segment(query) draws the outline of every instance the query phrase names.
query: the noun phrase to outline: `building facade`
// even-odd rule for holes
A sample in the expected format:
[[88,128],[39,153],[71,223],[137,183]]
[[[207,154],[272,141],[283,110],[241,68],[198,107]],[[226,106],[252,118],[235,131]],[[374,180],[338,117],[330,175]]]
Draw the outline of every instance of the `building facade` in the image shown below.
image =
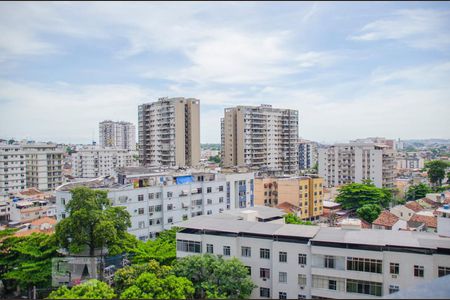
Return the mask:
[[318,150],[318,167],[319,175],[325,178],[325,186],[330,187],[338,186],[354,182],[360,183],[366,180],[370,180],[378,187],[394,188],[395,151],[385,145],[368,143],[346,143],[344,144],[336,144],[332,146]]
[[240,166],[247,166],[257,170],[265,170],[269,172],[293,174],[298,171],[298,149],[297,145],[298,135],[298,110],[272,108],[272,105],[262,105],[260,106],[239,106],[232,108],[226,108],[221,123],[222,160],[225,167]]
[[398,153],[396,156],[396,168],[400,170],[413,170],[422,169],[424,168],[425,160],[416,152],[401,152],[403,153]]
[[298,141],[298,148],[299,160],[298,158],[299,165],[299,169],[302,170],[308,170],[312,169],[315,165],[317,161],[317,143],[316,143],[312,141],[304,140],[303,139]]
[[442,276],[450,275],[450,240],[432,233],[375,230],[369,229],[349,229],[255,222],[240,220],[223,219],[213,216],[203,216],[178,224],[184,229],[177,233],[177,258],[204,253],[211,253],[228,258],[236,257],[247,267],[252,280],[257,285],[249,298],[256,299],[362,299],[379,299],[390,294]]
[[101,176],[105,176],[113,174],[115,168],[122,167],[127,167],[138,166],[139,164],[137,157],[139,152],[130,150],[110,148],[88,147],[84,147],[72,154],[72,176],[79,178],[95,178]]
[[136,150],[136,130],[135,125],[129,122],[121,121],[117,122],[106,120],[99,123],[99,145],[102,147],[111,147],[121,149]]
[[7,195],[8,193],[12,193],[20,191],[25,189],[27,185],[26,180],[26,155],[21,146],[19,145],[14,145],[0,144],[0,194]]
[[200,159],[200,101],[196,98],[161,98],[155,102],[140,105],[138,114],[139,122],[138,130],[139,132],[139,155],[141,165],[150,167],[161,166],[176,166],[180,167],[189,166],[198,166]]

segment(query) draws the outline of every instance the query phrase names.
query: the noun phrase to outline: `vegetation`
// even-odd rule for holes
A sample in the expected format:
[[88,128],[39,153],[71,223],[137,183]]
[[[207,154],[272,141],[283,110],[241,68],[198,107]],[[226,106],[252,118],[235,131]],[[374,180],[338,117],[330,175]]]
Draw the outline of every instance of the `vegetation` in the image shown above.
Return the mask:
[[415,200],[420,199],[425,197],[427,193],[431,193],[432,191],[432,189],[427,185],[423,183],[421,183],[417,185],[413,185],[409,187],[406,193],[406,200]]
[[285,214],[284,219],[286,224],[290,224],[307,225],[312,225],[314,224],[310,221],[304,221],[302,220],[297,216],[294,214],[290,213],[286,215]]
[[425,163],[425,170],[427,171],[428,177],[431,183],[435,186],[441,186],[442,182],[446,175],[446,169],[450,167],[450,162],[437,160],[433,160]]
[[75,286],[69,289],[67,286],[62,286],[57,290],[52,292],[47,299],[112,299],[117,297],[112,288],[105,283],[95,279],[91,279],[84,283]]
[[377,204],[366,204],[359,208],[358,208],[356,212],[358,216],[359,217],[364,220],[370,223],[377,219],[380,214],[382,210],[381,206]]
[[362,183],[351,183],[343,186],[339,189],[339,193],[336,198],[336,202],[341,203],[344,209],[357,209],[367,204],[375,204],[379,205],[383,207],[387,207],[392,198],[392,191],[388,189],[384,188],[379,188],[369,181]]
[[178,260],[174,267],[174,274],[181,277],[185,277],[192,282],[195,290],[194,294],[194,298],[198,299],[213,298],[235,298],[242,299],[247,298],[255,287],[248,274],[247,268],[237,259],[224,260],[221,256],[217,256],[210,254],[190,256]]
[[220,155],[215,155],[217,156],[213,156],[209,157],[208,161],[213,162],[217,164],[219,164],[221,161]]

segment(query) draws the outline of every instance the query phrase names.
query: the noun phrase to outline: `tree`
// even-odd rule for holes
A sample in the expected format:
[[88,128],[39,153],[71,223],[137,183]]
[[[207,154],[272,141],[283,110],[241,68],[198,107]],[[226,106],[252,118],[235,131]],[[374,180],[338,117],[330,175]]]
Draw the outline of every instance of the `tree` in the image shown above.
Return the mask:
[[302,220],[297,216],[294,214],[290,213],[284,216],[285,222],[287,224],[307,225],[312,225],[314,224],[310,221],[304,221]]
[[174,275],[170,275],[164,278],[162,278],[153,273],[143,273],[136,279],[135,284],[126,289],[121,295],[120,299],[181,299],[192,298],[194,291],[193,283],[184,277],[178,277]]
[[95,279],[91,279],[79,285],[74,286],[70,289],[65,286],[58,288],[58,290],[52,292],[47,299],[112,299],[117,297],[113,290],[105,283]]
[[112,207],[110,201],[107,197],[107,191],[94,190],[84,187],[71,189],[72,199],[66,206],[66,210],[70,215],[58,223],[56,227],[56,233],[57,239],[61,246],[74,253],[78,253],[88,247],[90,256],[94,256],[96,248],[112,247],[120,243],[122,239],[126,238],[126,229],[131,226],[130,216],[124,207]]
[[387,207],[392,198],[392,194],[391,190],[384,188],[379,188],[370,182],[366,182],[362,183],[351,183],[343,186],[339,189],[339,193],[336,198],[336,202],[341,203],[344,209],[356,209],[361,207],[366,204],[377,204],[383,207]]
[[415,200],[420,199],[425,197],[427,193],[431,193],[432,191],[432,189],[427,185],[423,183],[419,183],[418,185],[413,185],[409,187],[406,193],[406,200]]
[[203,299],[206,297],[219,298],[237,298],[242,299],[247,298],[255,287],[248,274],[247,268],[237,259],[233,258],[229,260],[224,260],[223,257],[210,254],[204,254],[185,257],[176,262],[173,271],[175,275],[189,279],[193,284],[195,289],[194,298]]
[[376,219],[377,219],[380,214],[382,210],[381,206],[377,204],[366,204],[359,208],[358,208],[356,212],[358,216],[359,217],[364,220],[370,223],[371,223]]
[[220,155],[215,155],[217,156],[213,156],[209,157],[208,161],[213,162],[219,164],[221,161]]
[[425,170],[427,171],[429,180],[434,185],[442,186],[442,181],[445,177],[447,168],[450,167],[450,162],[437,160],[431,160],[433,161],[426,162],[425,165]]

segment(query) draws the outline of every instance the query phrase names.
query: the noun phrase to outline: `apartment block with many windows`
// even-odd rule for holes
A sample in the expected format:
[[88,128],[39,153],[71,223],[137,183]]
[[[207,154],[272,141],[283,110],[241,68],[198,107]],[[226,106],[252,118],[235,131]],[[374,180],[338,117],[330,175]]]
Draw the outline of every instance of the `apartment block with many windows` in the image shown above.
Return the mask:
[[232,108],[226,108],[221,123],[222,160],[225,167],[240,166],[247,166],[257,170],[261,170],[274,173],[285,173],[292,174],[298,172],[298,149],[297,145],[298,135],[298,110],[272,108],[272,105],[262,105],[260,106],[239,106]]
[[134,124],[127,122],[121,121],[117,122],[109,120],[106,120],[99,123],[99,145],[102,147],[110,147],[120,149],[136,150],[136,129]]
[[161,98],[155,102],[140,105],[138,114],[139,122],[138,130],[139,132],[139,155],[141,165],[150,167],[161,166],[176,166],[180,167],[189,166],[198,166],[200,159],[200,122],[199,118],[200,110],[200,101],[197,99],[179,97],[181,98]]
[[26,180],[26,155],[21,146],[20,145],[16,145],[0,144],[0,195],[6,195],[10,193],[18,192],[23,190],[27,187]]
[[302,170],[308,170],[312,169],[315,165],[317,161],[317,155],[318,157],[317,148],[317,143],[312,141],[302,139],[298,141],[298,148],[299,160],[298,158],[299,165],[299,169]]

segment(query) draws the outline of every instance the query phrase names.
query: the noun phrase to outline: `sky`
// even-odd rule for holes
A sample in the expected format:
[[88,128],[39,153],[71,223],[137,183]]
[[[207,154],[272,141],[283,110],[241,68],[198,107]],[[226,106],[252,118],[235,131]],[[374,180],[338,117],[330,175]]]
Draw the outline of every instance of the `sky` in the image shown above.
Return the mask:
[[325,143],[339,142],[372,136],[408,139],[433,138],[450,138],[450,2],[130,2],[0,2],[0,138],[26,139],[70,143],[87,143],[98,139],[98,123],[105,119],[129,121],[137,124],[138,104],[156,101],[159,97],[192,97],[201,100],[201,143],[220,143],[220,120],[226,107],[267,104],[299,111],[299,137]]

